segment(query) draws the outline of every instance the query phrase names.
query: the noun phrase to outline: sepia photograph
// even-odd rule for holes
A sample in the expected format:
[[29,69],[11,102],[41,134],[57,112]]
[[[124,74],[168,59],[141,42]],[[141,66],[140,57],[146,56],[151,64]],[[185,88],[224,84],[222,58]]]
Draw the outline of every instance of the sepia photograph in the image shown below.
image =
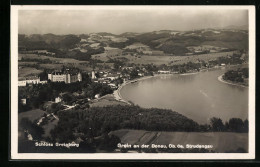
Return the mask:
[[12,5],[11,11],[11,159],[201,159],[254,159],[255,154],[255,8],[251,6],[39,6],[18,6]]

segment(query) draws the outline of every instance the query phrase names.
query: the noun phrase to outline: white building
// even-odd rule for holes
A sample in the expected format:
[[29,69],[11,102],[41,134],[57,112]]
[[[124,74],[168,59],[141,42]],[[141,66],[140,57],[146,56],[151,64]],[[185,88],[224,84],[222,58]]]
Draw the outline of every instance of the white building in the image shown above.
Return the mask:
[[30,77],[20,78],[19,77],[18,86],[25,86],[29,84],[45,84],[48,82],[46,81],[40,81],[40,78],[39,77],[31,76]]
[[112,89],[116,89],[117,87],[114,83],[110,83],[108,84]]
[[24,105],[28,104],[27,103],[27,102],[26,98],[22,98],[24,99],[21,99],[21,103]]
[[63,100],[59,97],[56,97],[55,99],[55,103],[58,103],[62,101]]
[[67,72],[64,73],[60,72],[55,72],[48,74],[48,79],[52,81],[53,82],[60,82],[71,83],[79,81],[80,83],[82,80],[82,75],[79,71],[79,73],[74,73],[74,74]]
[[96,94],[95,97],[96,99],[100,98],[100,94]]

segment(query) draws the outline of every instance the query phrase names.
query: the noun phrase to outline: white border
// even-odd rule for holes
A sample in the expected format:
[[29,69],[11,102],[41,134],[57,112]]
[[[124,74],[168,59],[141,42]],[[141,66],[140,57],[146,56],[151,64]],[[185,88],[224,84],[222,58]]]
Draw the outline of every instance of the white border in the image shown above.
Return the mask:
[[[83,159],[88,160],[93,159],[128,160],[139,159],[164,160],[199,159],[255,159],[255,6],[63,6],[31,5],[29,6],[11,5],[11,19],[10,23],[11,31],[11,98],[11,159],[76,159]],[[79,154],[75,153],[18,153],[18,100],[18,60],[18,11],[21,10],[104,10],[102,9],[111,10],[156,10],[160,9],[169,10],[178,9],[187,10],[192,9],[206,10],[217,9],[219,10],[224,9],[228,9],[232,10],[237,9],[243,9],[249,11],[249,60],[250,67],[249,70],[249,123],[249,153],[160,153],[90,153]]]

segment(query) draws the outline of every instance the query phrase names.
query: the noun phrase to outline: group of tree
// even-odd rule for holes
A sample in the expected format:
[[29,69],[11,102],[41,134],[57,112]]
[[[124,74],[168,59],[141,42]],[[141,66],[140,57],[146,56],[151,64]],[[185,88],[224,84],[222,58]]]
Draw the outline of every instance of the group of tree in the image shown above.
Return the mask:
[[210,66],[218,65],[220,66],[222,64],[228,64],[235,65],[242,64],[243,62],[243,60],[241,58],[242,54],[240,53],[233,53],[232,55],[228,56],[219,57],[215,60],[210,60],[209,62]]
[[247,119],[243,121],[242,119],[238,118],[234,118],[228,119],[230,120],[224,123],[226,124],[223,124],[222,120],[219,118],[214,117],[210,119],[210,127],[212,131],[217,132],[238,132],[243,133],[241,132],[248,133],[249,124]]
[[240,68],[236,70],[230,70],[226,72],[223,76],[224,81],[225,80],[230,80],[228,81],[243,83],[244,81],[244,79],[248,79],[249,75],[249,73],[248,68]]
[[23,62],[36,62],[42,64],[51,64],[52,62],[49,58],[41,59],[34,58],[30,58],[22,57],[20,61]]
[[175,71],[179,73],[185,73],[189,71],[199,71],[200,69],[203,65],[202,63],[198,63],[188,62],[189,63],[180,64],[172,65],[166,68],[173,70],[171,71]]
[[[72,109],[69,111],[61,111],[57,112],[59,119],[58,125],[51,131],[52,139],[56,141],[64,142],[68,142],[73,141],[80,137],[84,139],[86,138],[90,139],[97,138],[112,131],[120,129],[131,129],[153,131],[168,131],[191,132],[231,132],[248,133],[248,120],[243,121],[239,118],[232,118],[224,124],[220,118],[213,117],[210,121],[210,125],[200,125],[194,121],[178,113],[171,110],[153,108],[149,109],[145,109],[137,106],[125,106],[117,105],[119,106],[95,107],[84,109]],[[74,134],[78,134],[77,136]]]
[[121,70],[119,69],[125,65],[125,62],[121,60],[117,59],[110,59],[106,62],[109,63],[113,63],[113,66],[114,70]]
[[85,134],[90,134],[94,137],[98,137],[104,133],[108,133],[111,131],[121,129],[140,129],[152,131],[199,131],[199,125],[192,120],[176,112],[170,110],[158,109],[155,108],[151,109],[144,109],[137,106],[125,106],[117,105],[119,106],[94,107],[82,110],[83,109],[72,109],[68,112],[59,111],[57,114],[59,118],[59,123],[51,133],[56,141],[71,141],[75,140],[74,133]]
[[130,79],[135,79],[139,77],[138,72],[136,69],[133,69],[130,73]]

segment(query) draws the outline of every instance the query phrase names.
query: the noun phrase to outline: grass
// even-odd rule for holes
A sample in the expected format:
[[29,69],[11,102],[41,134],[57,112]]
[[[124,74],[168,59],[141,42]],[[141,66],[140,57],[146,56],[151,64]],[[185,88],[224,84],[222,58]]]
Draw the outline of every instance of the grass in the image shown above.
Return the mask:
[[102,97],[99,99],[95,99],[90,103],[90,107],[101,107],[113,105],[127,105],[126,103],[115,100],[112,94],[108,94],[110,95],[107,95],[103,97]]
[[32,110],[24,112],[18,114],[18,118],[19,122],[22,118],[27,118],[31,121],[34,122],[36,120],[41,118],[44,114],[45,113],[47,112],[44,111],[39,109],[35,109],[33,110]]
[[239,148],[243,148],[248,151],[248,133],[244,133],[222,132],[168,132],[159,132],[139,130],[129,130],[123,129],[121,130],[114,131],[110,133],[119,137],[122,143],[137,144],[141,145],[142,144],[157,144],[161,145],[176,144],[174,145],[180,144],[184,145],[189,144],[195,145],[199,144],[204,145],[213,145],[213,149],[217,152],[224,152],[232,150],[236,150]]

